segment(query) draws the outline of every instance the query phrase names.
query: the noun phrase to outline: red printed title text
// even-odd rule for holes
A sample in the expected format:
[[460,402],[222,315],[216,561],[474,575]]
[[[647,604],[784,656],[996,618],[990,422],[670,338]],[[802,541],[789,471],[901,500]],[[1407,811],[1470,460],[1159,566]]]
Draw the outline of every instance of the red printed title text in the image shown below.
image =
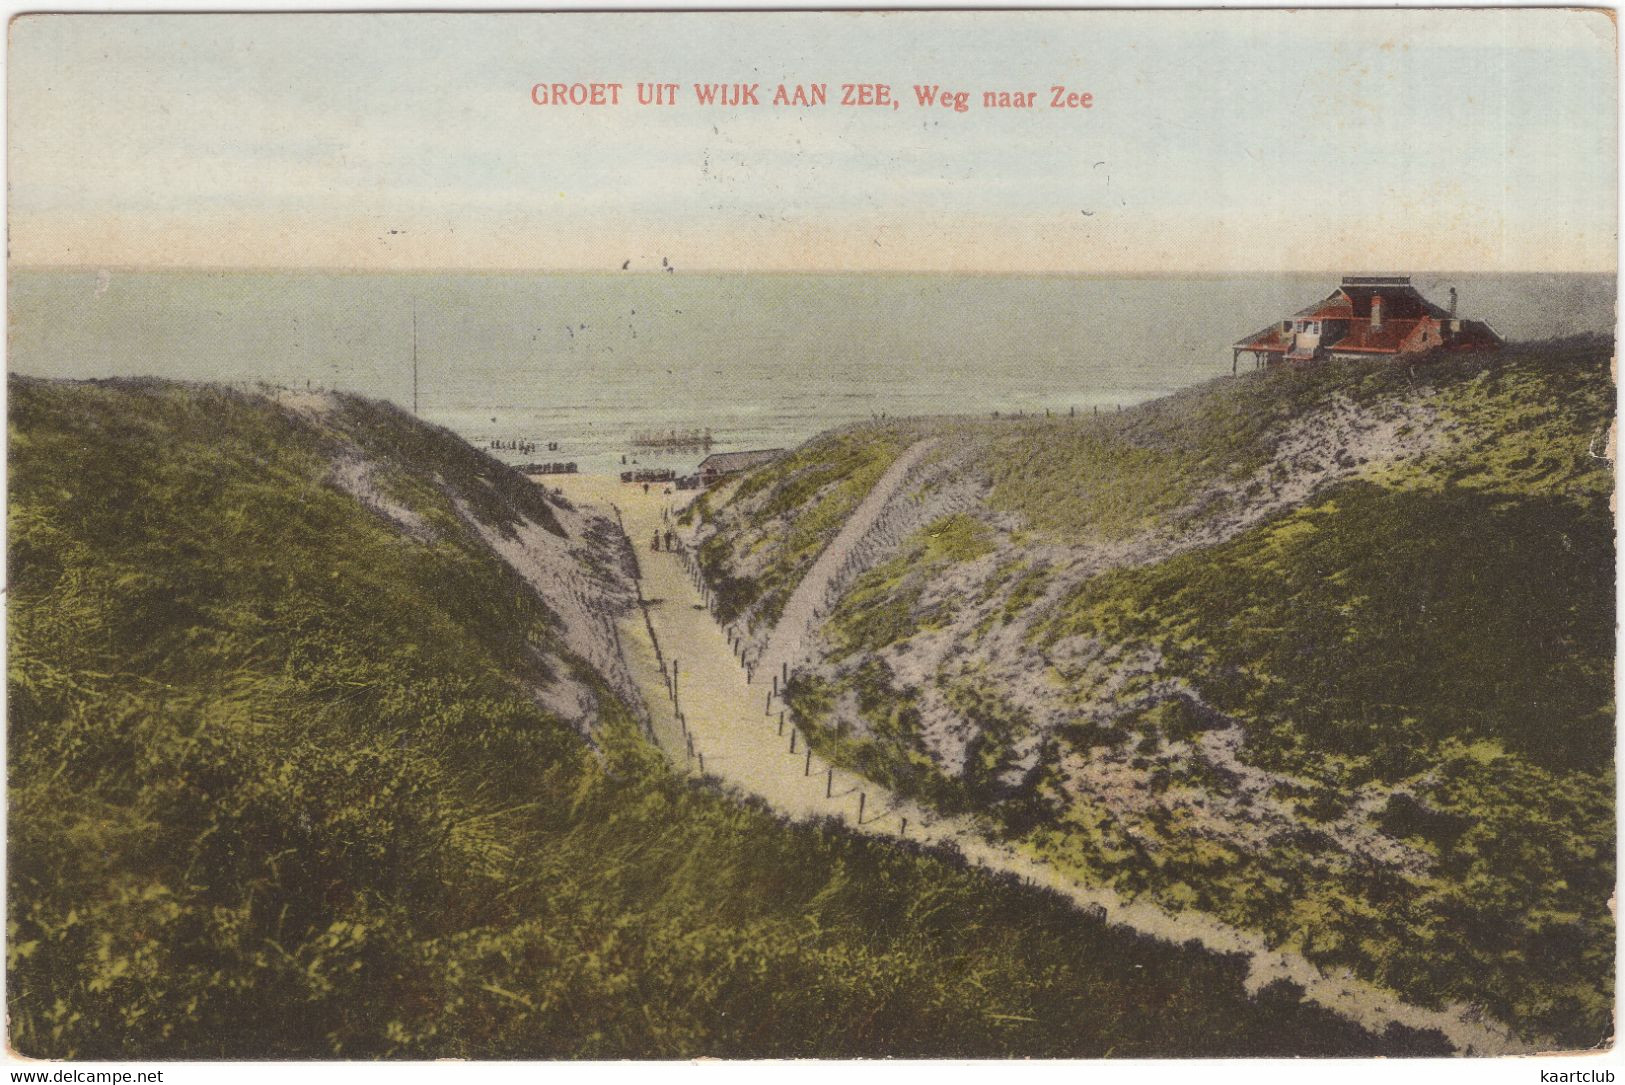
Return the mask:
[[767,90],[761,83],[699,83],[686,85],[672,82],[535,82],[530,89],[530,101],[537,106],[592,107],[640,106],[645,107],[674,107],[685,104],[706,107],[746,107],[815,108],[824,106],[886,109],[919,108],[964,113],[975,109],[1044,109],[1082,111],[1094,108],[1094,93],[1060,82],[1041,89],[955,89],[936,84],[914,84],[901,94],[885,82],[778,84]]

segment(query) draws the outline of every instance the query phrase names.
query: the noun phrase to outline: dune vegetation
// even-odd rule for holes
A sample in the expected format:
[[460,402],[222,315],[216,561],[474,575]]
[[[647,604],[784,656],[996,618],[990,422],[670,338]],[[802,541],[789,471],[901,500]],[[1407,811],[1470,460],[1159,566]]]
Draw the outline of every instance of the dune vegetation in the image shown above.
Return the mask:
[[[1421,1005],[1463,1004],[1510,1025],[1531,1045],[1594,1046],[1612,1033],[1614,835],[1613,562],[1610,341],[1578,338],[1412,365],[1336,363],[1278,369],[1210,383],[1106,417],[919,423],[914,432],[955,450],[922,469],[888,514],[901,541],[853,575],[789,687],[795,714],[821,754],[946,810],[987,812],[1009,837],[1071,871],[1173,910],[1200,909],[1302,953],[1328,973],[1364,976]],[[918,512],[953,487],[976,498],[952,530],[979,540],[964,551],[932,545],[943,524]]]
[[[621,556],[590,520],[448,434],[384,405],[341,396],[304,397],[145,381],[73,384],[12,378],[10,388],[8,1021],[10,1044],[25,1056],[67,1058],[902,1056],[1121,1056],[1436,1052],[1438,1038],[1397,1030],[1378,1038],[1300,1002],[1287,984],[1246,994],[1244,962],[1111,929],[1050,894],[970,868],[954,855],[857,836],[834,824],[796,824],[670,771],[645,737],[638,708],[587,662],[600,649],[561,616],[564,607],[500,559],[488,540],[535,530],[574,546],[569,582],[596,584],[605,608],[616,604]],[[568,681],[587,692],[590,718],[569,718],[548,695]],[[986,545],[961,524],[938,548],[944,561]]]
[[793,590],[857,505],[907,446],[907,435],[894,426],[851,427],[822,435],[777,462],[747,475],[721,502],[712,502],[706,494],[685,513],[684,524],[693,523],[708,533],[698,556],[715,597],[717,619],[725,625],[741,620],[747,628],[770,628],[778,619]]

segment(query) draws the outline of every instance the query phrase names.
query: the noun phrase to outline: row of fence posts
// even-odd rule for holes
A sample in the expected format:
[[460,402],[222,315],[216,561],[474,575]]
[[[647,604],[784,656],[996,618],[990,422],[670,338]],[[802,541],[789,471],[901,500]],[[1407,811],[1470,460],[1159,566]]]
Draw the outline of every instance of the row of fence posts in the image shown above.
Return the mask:
[[654,644],[662,675],[666,683],[674,717],[678,723],[684,740],[686,758],[690,761],[697,761],[700,775],[704,776],[706,771],[703,751],[696,750],[692,733],[687,727],[685,714],[682,709],[680,699],[680,660],[675,656],[670,659],[669,668],[660,649],[657,635],[645,607],[644,612],[651,640]]
[[[631,546],[629,537],[626,535],[623,516],[618,504],[611,502],[611,507],[623,537],[628,541],[627,551],[632,557],[633,578],[639,610],[643,616],[658,662],[661,658],[661,650],[650,619],[647,604],[641,589],[642,571],[635,547]],[[617,647],[622,653],[622,660],[626,658],[621,643],[617,623],[611,618],[610,625],[614,631]],[[645,723],[650,738],[659,741],[653,732],[652,719]],[[660,664],[664,674],[664,663]]]
[[[788,685],[788,661],[784,660],[772,679],[772,686],[765,694],[764,705],[766,717],[770,722],[774,714],[773,703],[777,698],[781,706],[777,714],[777,734],[782,737],[789,730],[789,751],[790,755],[803,754],[803,777],[811,777],[813,751],[809,742],[801,740],[797,726],[787,720],[785,697]],[[639,599],[652,644],[671,698],[674,712],[684,735],[688,758],[697,760],[701,776],[705,775],[704,754],[695,750],[692,732],[688,730],[679,699],[679,662],[673,657],[668,671],[647,606],[643,603],[640,586]],[[715,596],[705,581],[700,565],[692,550],[685,548],[680,552],[687,573],[712,619],[717,620]],[[754,669],[761,656],[751,658],[744,638],[722,627],[732,655],[746,673],[747,684],[754,683]],[[866,813],[867,795],[861,788],[858,793],[857,825],[863,825]],[[833,799],[833,766],[826,766],[825,798]],[[906,836],[908,821],[904,816],[900,821],[900,835]],[[853,559],[849,555],[841,570],[842,576],[848,571]]]
[[[784,736],[788,722],[789,737],[788,751],[792,756],[798,754],[798,740],[803,754],[803,777],[811,777],[813,753],[810,740],[803,739],[794,723],[787,721],[788,710],[786,700],[788,681],[788,660],[783,660],[780,665],[779,671],[772,676],[772,684],[765,696],[765,717],[770,721],[774,715],[773,703],[776,697],[781,706],[777,714],[777,734]],[[858,800],[857,824],[861,826],[865,819],[867,796],[865,791],[859,789]],[[825,799],[833,799],[833,765],[826,765]],[[907,818],[901,818],[900,835],[906,835]]]
[[[641,590],[642,572],[636,548],[629,545],[628,549],[632,555],[635,574],[634,580],[639,608],[644,619],[647,633],[672,704],[673,713],[684,739],[686,759],[691,762],[697,760],[701,776],[705,773],[703,753],[695,750],[693,737],[686,724],[686,718],[681,708],[679,697],[680,663],[676,657],[671,658],[668,664],[650,614],[649,606]],[[612,503],[618,524],[625,536],[624,523],[620,508]]]
[[[689,578],[701,596],[702,602],[711,617],[721,625],[717,611],[715,594],[711,590],[705,580],[698,561],[691,551],[684,549],[681,553]],[[732,655],[747,672],[747,683],[753,682],[755,665],[759,662],[759,655],[751,656],[749,646],[743,636],[737,635],[726,627],[722,627]]]
[[716,615],[715,597],[703,577],[699,563],[693,552],[685,547],[680,553],[692,584],[701,595],[702,603],[714,619]]

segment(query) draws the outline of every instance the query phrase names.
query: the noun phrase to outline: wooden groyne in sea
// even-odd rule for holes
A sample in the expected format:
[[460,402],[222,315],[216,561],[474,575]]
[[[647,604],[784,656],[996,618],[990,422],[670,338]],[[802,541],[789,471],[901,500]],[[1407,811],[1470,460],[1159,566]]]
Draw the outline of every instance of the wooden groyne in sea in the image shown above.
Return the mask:
[[630,441],[634,447],[663,449],[677,451],[709,450],[713,446],[714,440],[712,432],[709,428],[685,430],[644,431],[633,434]]

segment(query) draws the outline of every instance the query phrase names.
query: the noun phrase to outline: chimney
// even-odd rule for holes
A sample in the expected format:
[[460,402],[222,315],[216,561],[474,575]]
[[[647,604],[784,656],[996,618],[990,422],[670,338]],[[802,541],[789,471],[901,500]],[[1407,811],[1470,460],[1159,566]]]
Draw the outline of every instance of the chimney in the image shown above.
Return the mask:
[[1451,287],[1449,291],[1449,301],[1448,312],[1451,319],[1455,318],[1457,311],[1457,288]]
[[1371,301],[1370,318],[1370,328],[1373,332],[1382,330],[1382,294],[1374,293]]

